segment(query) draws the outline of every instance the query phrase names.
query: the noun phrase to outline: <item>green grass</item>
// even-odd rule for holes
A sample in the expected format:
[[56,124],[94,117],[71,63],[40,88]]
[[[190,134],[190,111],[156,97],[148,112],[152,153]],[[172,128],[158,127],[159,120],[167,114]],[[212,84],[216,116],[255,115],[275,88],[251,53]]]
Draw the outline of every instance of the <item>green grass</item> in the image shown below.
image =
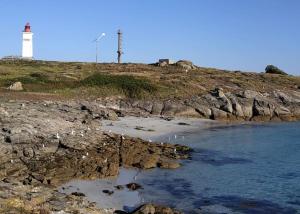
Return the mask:
[[137,97],[141,97],[143,93],[153,93],[158,90],[157,89],[156,87],[147,80],[143,78],[139,78],[139,79],[135,77],[127,75],[113,75],[100,73],[96,73],[79,82],[81,86],[90,87],[111,87],[119,90],[125,94],[127,96],[132,98]]

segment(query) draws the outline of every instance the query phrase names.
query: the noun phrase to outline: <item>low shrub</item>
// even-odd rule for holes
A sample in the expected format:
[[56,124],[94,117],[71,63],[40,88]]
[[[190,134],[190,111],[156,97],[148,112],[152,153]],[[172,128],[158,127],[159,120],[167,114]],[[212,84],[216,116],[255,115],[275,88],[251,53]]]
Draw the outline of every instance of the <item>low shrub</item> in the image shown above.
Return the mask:
[[275,74],[287,75],[287,73],[286,73],[277,67],[273,65],[268,65],[265,69],[265,71],[266,73]]
[[82,86],[95,87],[102,87],[104,86],[109,87],[113,87],[117,89],[122,91],[126,95],[129,97],[140,97],[143,92],[146,92],[151,93],[156,91],[156,87],[151,84],[148,80],[140,78],[138,78],[128,75],[114,75],[98,73],[96,73],[79,82]]

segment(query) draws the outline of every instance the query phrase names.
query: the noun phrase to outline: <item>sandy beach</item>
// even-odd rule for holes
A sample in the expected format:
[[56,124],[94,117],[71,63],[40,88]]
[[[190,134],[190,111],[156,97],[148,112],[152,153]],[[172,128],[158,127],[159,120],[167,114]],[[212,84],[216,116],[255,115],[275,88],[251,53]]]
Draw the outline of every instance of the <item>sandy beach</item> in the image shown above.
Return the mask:
[[139,117],[125,116],[127,117],[122,117],[117,121],[110,121],[106,120],[102,121],[102,130],[113,133],[127,135],[131,137],[137,137],[149,141],[157,140],[160,136],[189,131],[194,131],[207,128],[219,124],[218,122],[206,119],[186,118],[176,118],[169,120],[163,118],[157,117],[151,117],[143,118]]

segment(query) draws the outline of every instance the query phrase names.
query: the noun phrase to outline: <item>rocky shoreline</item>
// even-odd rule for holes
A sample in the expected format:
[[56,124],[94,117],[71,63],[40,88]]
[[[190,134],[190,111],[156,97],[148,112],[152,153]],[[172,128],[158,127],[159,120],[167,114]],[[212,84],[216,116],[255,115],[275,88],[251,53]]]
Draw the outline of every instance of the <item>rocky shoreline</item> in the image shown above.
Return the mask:
[[265,122],[270,121],[295,121],[300,119],[300,91],[285,91],[275,90],[271,93],[262,93],[250,90],[244,90],[233,92],[226,92],[221,88],[216,88],[207,94],[199,96],[194,96],[188,99],[157,101],[121,100],[117,102],[115,101],[106,100],[108,107],[120,109],[128,114],[147,116],[152,115],[169,116],[190,117],[203,118],[221,121],[261,121]]
[[120,167],[131,167],[146,169],[158,167],[163,168],[176,168],[181,165],[175,160],[189,157],[190,149],[184,146],[161,143],[152,143],[127,136],[103,132],[100,125],[102,119],[116,120],[118,116],[114,111],[101,107],[93,109],[81,103],[46,102],[1,101],[0,110],[0,148],[2,152],[0,159],[1,166],[0,175],[0,213],[109,213],[113,210],[101,210],[78,194],[68,195],[61,193],[56,190],[58,186],[73,179],[93,179],[117,176],[119,171]]
[[[57,187],[73,179],[96,179],[117,176],[121,167],[148,169],[157,167],[171,169],[179,167],[177,160],[189,157],[190,149],[184,146],[165,143],[154,143],[120,134],[114,134],[109,131],[104,131],[101,124],[103,120],[115,121],[122,117],[130,115],[139,117],[158,116],[170,121],[175,117],[186,117],[203,118],[222,121],[292,121],[300,119],[300,93],[296,91],[275,91],[263,94],[255,91],[247,90],[235,92],[226,92],[221,88],[217,88],[208,94],[200,96],[195,96],[185,100],[145,101],[129,99],[101,99],[94,101],[33,101],[9,100],[1,97],[0,104],[0,148],[2,152],[0,159],[0,213],[111,213],[115,211],[100,209],[93,203],[88,202],[82,194],[74,194],[68,195],[57,191]],[[181,213],[170,209],[153,205],[144,205],[133,213]]]

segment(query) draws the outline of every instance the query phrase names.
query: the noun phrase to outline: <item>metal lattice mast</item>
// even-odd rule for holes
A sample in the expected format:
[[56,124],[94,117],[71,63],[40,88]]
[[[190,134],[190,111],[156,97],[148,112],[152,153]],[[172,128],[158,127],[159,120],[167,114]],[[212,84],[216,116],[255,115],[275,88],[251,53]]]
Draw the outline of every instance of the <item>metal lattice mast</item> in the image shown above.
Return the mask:
[[123,32],[122,34],[121,30],[118,30],[118,52],[117,50],[118,56],[118,63],[121,63],[122,59],[121,58],[123,53],[122,48]]

